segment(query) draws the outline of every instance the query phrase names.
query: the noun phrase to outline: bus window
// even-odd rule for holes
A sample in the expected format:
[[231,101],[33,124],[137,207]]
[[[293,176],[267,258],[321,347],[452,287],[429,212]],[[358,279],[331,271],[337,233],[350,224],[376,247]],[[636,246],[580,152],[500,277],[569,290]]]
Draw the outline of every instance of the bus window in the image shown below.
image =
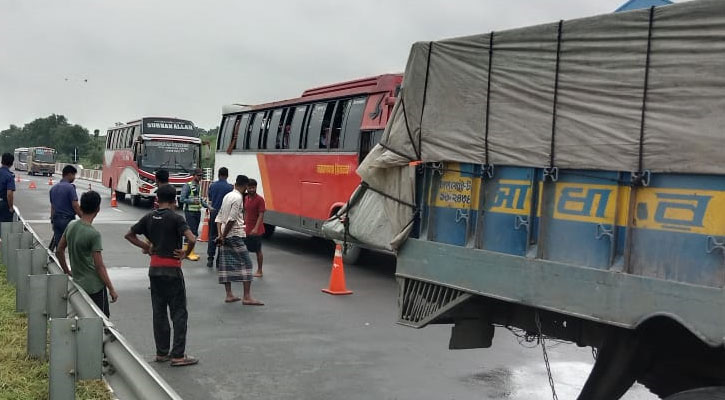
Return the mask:
[[106,149],[110,149],[111,138],[112,136],[111,131],[109,130],[106,135]]
[[347,118],[344,123],[343,140],[343,149],[353,151],[357,151],[360,139],[360,130],[361,126],[366,103],[366,97],[360,97],[352,100]]
[[133,132],[134,128],[133,127],[129,127],[128,129],[127,127],[126,140],[126,148],[130,148],[132,147],[133,137]]
[[244,147],[247,149],[257,149],[259,144],[259,136],[263,126],[265,122],[265,111],[255,113],[253,121],[247,135],[247,146]]
[[329,149],[336,149],[340,147],[342,127],[343,121],[346,117],[350,102],[351,100],[347,99],[338,101],[338,103],[334,113],[334,117],[332,121],[332,125],[330,129],[331,136],[329,142]]
[[288,109],[277,109],[272,113],[267,131],[267,132],[263,141],[266,149],[272,149],[279,148],[277,143],[278,133],[280,129],[280,125],[283,123],[287,110]]
[[266,142],[267,144],[266,149],[279,149],[279,142],[276,140],[279,136],[280,127],[284,122],[285,116],[287,115],[287,111],[286,107],[281,109],[275,110],[272,114],[272,118],[269,122],[269,129],[267,129],[267,138]]
[[291,127],[293,116],[295,113],[296,108],[288,108],[285,116],[280,122],[280,128],[277,134],[276,143],[276,149],[288,149],[290,141]]
[[305,145],[304,148],[313,149],[327,148],[327,144],[329,135],[329,129],[331,116],[335,102],[330,102],[326,103],[318,103],[314,105],[309,119],[307,123],[307,131],[304,140]]
[[250,120],[250,113],[246,113],[242,115],[237,128],[235,128],[236,137],[237,137],[235,148],[239,150],[243,149],[246,133],[248,129],[249,120]]
[[[304,123],[309,106],[305,105],[301,106],[296,106],[291,123],[289,145],[290,146],[286,148],[294,149],[302,148],[301,144],[303,136],[303,129]],[[283,141],[284,144],[284,138]]]
[[229,133],[233,125],[234,117],[228,115],[224,116],[221,127],[218,133],[217,146],[217,150],[222,151],[226,150],[228,145],[227,138],[231,137]]

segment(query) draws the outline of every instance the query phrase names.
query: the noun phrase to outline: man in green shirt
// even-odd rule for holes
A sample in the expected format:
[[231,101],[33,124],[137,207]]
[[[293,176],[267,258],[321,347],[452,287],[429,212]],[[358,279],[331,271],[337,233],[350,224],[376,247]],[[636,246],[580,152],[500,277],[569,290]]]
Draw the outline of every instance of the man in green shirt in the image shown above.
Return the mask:
[[[101,197],[96,191],[88,191],[82,195],[80,201],[81,219],[73,221],[66,228],[57,248],[56,255],[64,272],[73,277],[75,282],[85,290],[96,304],[106,316],[110,316],[108,295],[110,291],[111,302],[116,302],[118,296],[109,278],[102,256],[102,242],[100,233],[92,226],[92,222],[100,210]],[[69,269],[65,256],[65,249],[68,248],[71,268]]]

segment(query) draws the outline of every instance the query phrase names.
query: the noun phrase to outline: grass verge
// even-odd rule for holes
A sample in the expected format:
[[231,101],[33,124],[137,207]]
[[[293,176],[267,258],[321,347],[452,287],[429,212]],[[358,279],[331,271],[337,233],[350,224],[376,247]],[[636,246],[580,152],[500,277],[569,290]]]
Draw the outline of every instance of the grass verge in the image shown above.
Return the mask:
[[[0,264],[0,400],[48,399],[48,363],[30,358],[26,355],[27,328],[27,320],[23,314],[15,313],[15,289],[6,279],[6,267]],[[93,381],[79,382],[76,391],[76,399],[85,400],[107,400],[111,398],[110,394],[104,382],[100,381]]]

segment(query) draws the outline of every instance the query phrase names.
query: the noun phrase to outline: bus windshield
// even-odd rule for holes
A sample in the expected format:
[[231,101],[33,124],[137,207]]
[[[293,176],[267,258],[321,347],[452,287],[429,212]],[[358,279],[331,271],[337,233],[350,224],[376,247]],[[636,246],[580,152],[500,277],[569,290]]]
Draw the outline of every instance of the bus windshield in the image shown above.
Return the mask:
[[139,160],[139,164],[146,169],[151,170],[156,170],[162,168],[172,171],[180,171],[189,172],[198,167],[199,157],[199,144],[185,142],[171,141],[154,141],[145,141],[142,157]]
[[18,161],[22,163],[26,163],[27,161],[27,152],[19,152],[18,155]]
[[41,163],[55,163],[55,152],[51,149],[35,149],[34,152],[33,161]]

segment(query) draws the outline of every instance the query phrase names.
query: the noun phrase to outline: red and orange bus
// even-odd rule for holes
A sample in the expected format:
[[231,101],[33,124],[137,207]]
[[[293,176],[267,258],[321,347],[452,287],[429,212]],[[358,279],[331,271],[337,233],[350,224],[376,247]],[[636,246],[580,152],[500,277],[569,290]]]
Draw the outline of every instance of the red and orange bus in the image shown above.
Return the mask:
[[115,191],[118,199],[123,200],[127,194],[131,197],[131,205],[138,205],[142,198],[153,201],[157,187],[155,180],[155,171],[162,168],[168,170],[170,174],[169,183],[175,186],[179,194],[183,184],[192,180],[192,171],[200,166],[201,142],[192,122],[175,118],[157,117],[146,117],[110,128],[107,133],[102,175],[102,181],[105,186]]
[[220,127],[215,158],[215,169],[227,167],[232,178],[238,174],[244,174],[260,182],[258,192],[264,196],[267,206],[265,220],[269,233],[277,226],[313,235],[320,235],[322,223],[343,206],[360,182],[360,177],[355,173],[359,163],[379,140],[384,130],[402,80],[401,74],[390,74],[325,86],[307,90],[299,98],[251,106],[225,106]]

